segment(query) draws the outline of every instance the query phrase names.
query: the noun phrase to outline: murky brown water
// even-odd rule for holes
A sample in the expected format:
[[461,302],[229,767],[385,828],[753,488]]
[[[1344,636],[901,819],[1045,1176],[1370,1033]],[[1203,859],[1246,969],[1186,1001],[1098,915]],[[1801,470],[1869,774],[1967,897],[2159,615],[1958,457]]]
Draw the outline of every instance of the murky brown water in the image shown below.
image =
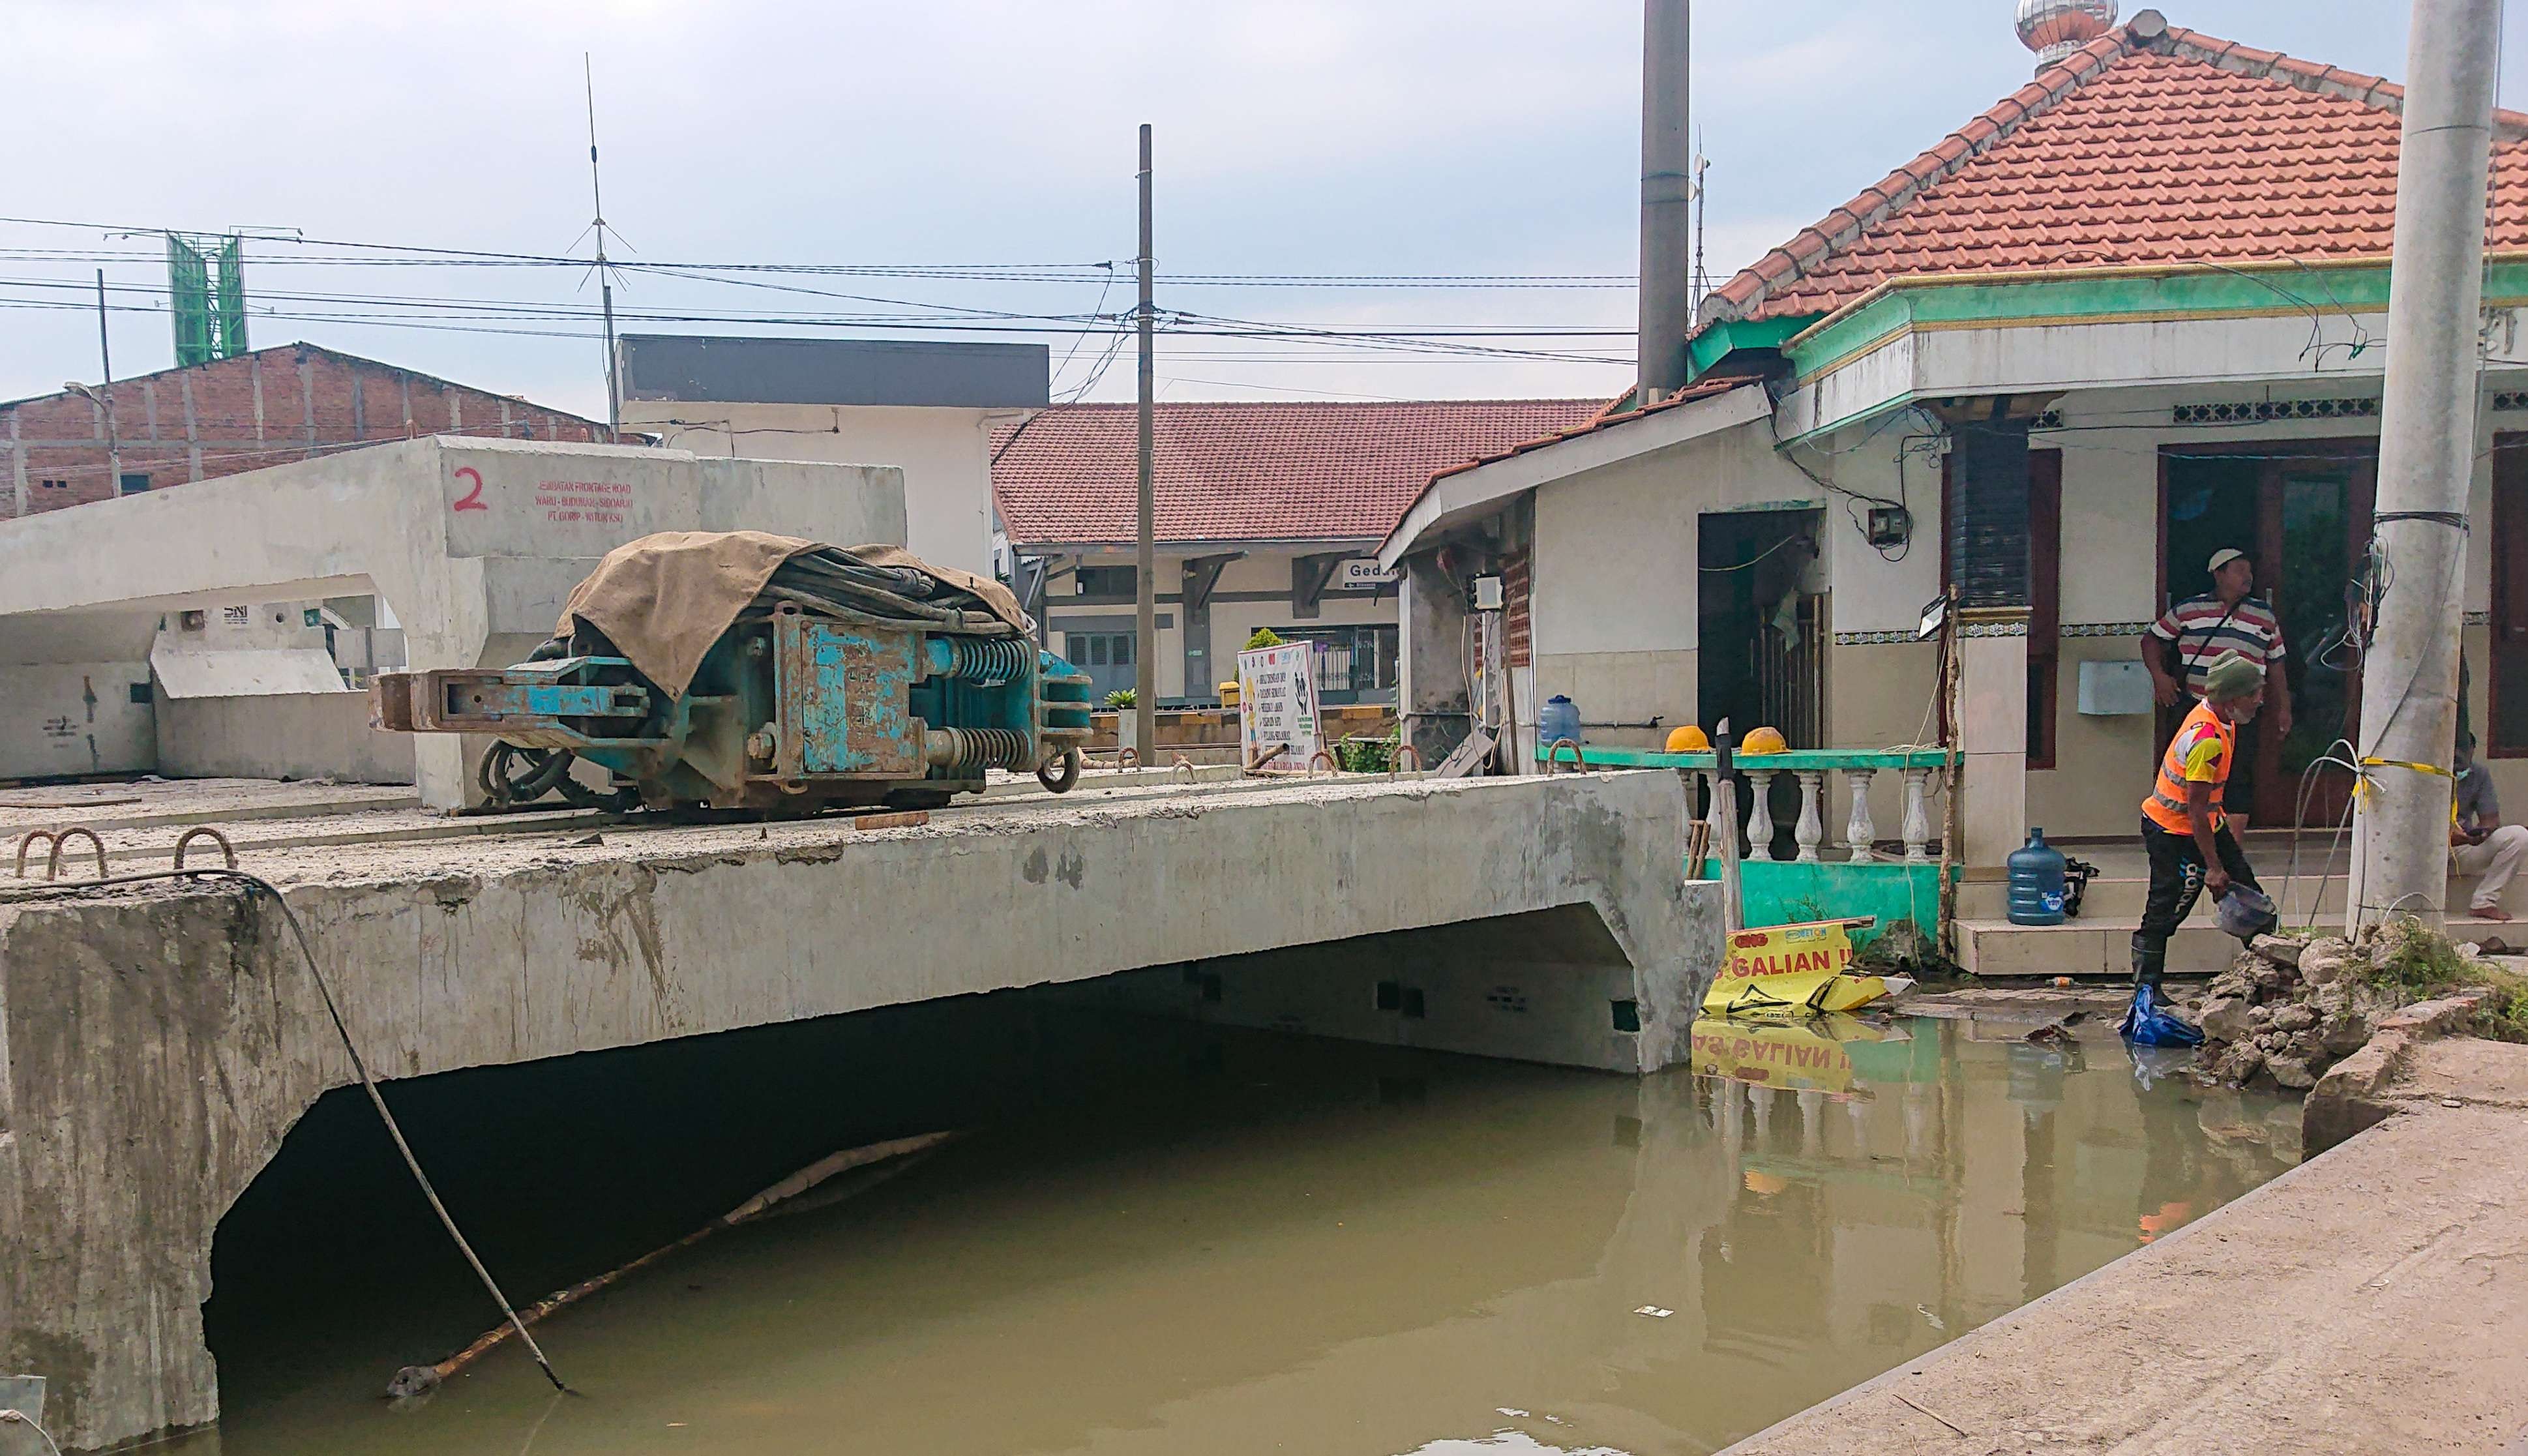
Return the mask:
[[[431,1298],[390,1299],[402,1226],[333,1295],[319,1267],[311,1287],[218,1324],[229,1409],[223,1428],[173,1444],[187,1456],[500,1453],[538,1456],[815,1452],[1388,1455],[1532,1452],[1695,1453],[1712,1450],[1973,1327],[2232,1199],[2289,1167],[2297,1110],[2164,1080],[2146,1089],[2112,1036],[2055,1052],[1957,1022],[1846,1020],[1825,1029],[1705,1025],[1701,1061],[1767,1085],[1680,1071],[1643,1081],[1293,1039],[1167,1030],[1168,1055],[1120,1061],[991,1112],[973,1136],[842,1206],[734,1230],[546,1326],[546,1348],[581,1394],[555,1398],[512,1350],[426,1400],[396,1409],[375,1394],[398,1363],[442,1354],[485,1322],[430,1255]],[[694,1147],[659,1146],[644,1175],[672,1181]],[[612,1194],[575,1214],[597,1235]]]

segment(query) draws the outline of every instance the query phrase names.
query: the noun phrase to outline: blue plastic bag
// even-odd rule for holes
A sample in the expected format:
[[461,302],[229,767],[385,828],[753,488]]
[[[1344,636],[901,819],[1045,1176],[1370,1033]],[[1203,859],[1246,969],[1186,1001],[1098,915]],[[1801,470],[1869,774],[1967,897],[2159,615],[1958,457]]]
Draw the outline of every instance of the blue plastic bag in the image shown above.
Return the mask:
[[2133,1001],[2120,1028],[2121,1036],[2136,1045],[2154,1047],[2199,1047],[2204,1039],[2201,1030],[2158,1005],[2157,988],[2144,983],[2135,989]]

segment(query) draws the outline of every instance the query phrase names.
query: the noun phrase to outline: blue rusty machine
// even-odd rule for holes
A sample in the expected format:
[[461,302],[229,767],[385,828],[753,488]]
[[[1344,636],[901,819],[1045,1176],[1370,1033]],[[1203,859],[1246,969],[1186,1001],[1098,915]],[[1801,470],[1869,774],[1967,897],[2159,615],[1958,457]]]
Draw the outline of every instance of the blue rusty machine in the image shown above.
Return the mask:
[[[477,781],[494,804],[528,803],[553,792],[574,803],[615,808],[714,808],[782,815],[852,806],[934,807],[984,786],[986,769],[1031,772],[1057,794],[1075,785],[1091,719],[1090,678],[1018,630],[918,571],[865,566],[841,548],[819,547],[824,556],[787,563],[703,652],[682,691],[669,694],[585,622],[515,667],[381,673],[372,691],[375,720],[388,730],[484,735],[497,740],[478,764]],[[569,772],[578,758],[611,771],[610,791],[590,791]]]

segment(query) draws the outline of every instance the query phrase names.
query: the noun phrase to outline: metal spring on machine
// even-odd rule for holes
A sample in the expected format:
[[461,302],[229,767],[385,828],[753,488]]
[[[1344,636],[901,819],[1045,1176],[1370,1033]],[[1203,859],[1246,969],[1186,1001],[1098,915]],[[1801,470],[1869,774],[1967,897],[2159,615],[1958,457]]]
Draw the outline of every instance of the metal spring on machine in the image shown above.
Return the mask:
[[995,638],[955,637],[951,641],[952,658],[948,676],[955,679],[990,684],[1014,681],[1025,676],[1035,651],[1034,644],[1026,639],[1015,636]]
[[950,728],[944,730],[950,737],[956,752],[948,766],[963,769],[1032,767],[1028,734],[1016,730],[993,728]]

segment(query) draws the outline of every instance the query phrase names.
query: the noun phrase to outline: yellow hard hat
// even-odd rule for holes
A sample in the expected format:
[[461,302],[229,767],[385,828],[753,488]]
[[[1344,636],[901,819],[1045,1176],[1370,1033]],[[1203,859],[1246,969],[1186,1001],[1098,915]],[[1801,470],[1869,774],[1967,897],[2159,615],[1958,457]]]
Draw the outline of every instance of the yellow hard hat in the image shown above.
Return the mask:
[[1693,724],[1685,724],[1670,730],[1665,739],[1664,751],[1671,754],[1707,752],[1711,747],[1710,740],[1703,729]]
[[1769,726],[1761,726],[1749,732],[1739,747],[1741,753],[1752,754],[1766,754],[1788,752],[1785,736],[1776,728]]

